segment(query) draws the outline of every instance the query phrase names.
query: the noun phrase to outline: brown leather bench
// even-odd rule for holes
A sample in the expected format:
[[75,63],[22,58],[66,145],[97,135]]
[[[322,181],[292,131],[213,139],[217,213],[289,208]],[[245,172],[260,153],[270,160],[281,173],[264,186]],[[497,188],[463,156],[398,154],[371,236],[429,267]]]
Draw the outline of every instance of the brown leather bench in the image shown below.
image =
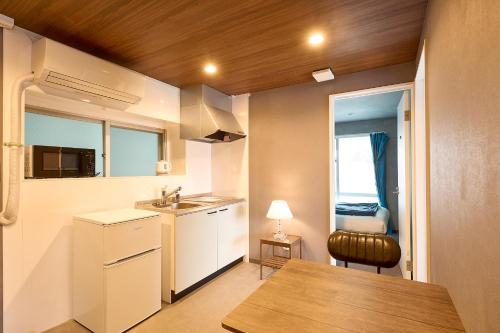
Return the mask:
[[334,258],[345,262],[345,267],[348,267],[348,262],[374,266],[377,266],[377,273],[380,274],[380,267],[389,268],[393,267],[398,264],[401,254],[401,250],[397,242],[389,236],[382,234],[372,234],[337,230],[330,235],[328,242],[328,248],[330,255]]

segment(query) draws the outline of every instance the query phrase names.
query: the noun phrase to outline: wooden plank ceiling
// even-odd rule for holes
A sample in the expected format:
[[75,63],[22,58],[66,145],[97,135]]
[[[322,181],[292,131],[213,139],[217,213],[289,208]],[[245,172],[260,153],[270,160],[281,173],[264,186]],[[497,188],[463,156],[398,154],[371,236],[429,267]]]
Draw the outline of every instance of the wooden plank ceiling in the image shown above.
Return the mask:
[[[14,18],[16,25],[179,87],[194,83],[205,83],[229,94],[252,92],[313,80],[310,72],[331,66],[336,76],[415,60],[426,7],[427,0],[376,0],[372,1],[348,0],[224,0],[197,1],[179,0],[173,1],[155,0],[0,0],[0,13]],[[326,43],[318,47],[311,47],[307,41],[309,34],[315,31],[323,32]],[[216,75],[210,76],[203,72],[203,65],[211,61],[219,67]]]

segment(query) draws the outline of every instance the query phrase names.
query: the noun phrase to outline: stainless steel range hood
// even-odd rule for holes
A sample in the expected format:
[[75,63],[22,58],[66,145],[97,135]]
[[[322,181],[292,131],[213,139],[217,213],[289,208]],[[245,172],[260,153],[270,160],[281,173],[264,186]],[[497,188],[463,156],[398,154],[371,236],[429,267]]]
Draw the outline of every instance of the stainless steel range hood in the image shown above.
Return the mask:
[[212,143],[223,142],[229,142],[246,137],[231,110],[231,97],[224,94],[208,86],[199,84],[182,88],[180,96],[180,119],[181,123],[180,130],[180,135],[182,139]]

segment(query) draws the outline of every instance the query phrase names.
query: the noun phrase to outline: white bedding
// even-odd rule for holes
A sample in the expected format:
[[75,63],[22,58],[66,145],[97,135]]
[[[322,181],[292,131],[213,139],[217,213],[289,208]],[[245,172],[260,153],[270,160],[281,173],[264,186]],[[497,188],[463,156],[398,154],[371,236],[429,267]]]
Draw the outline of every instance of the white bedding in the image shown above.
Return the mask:
[[336,229],[359,232],[372,233],[380,233],[387,234],[387,226],[390,214],[388,209],[380,207],[377,211],[375,216],[363,216],[341,215],[336,215]]

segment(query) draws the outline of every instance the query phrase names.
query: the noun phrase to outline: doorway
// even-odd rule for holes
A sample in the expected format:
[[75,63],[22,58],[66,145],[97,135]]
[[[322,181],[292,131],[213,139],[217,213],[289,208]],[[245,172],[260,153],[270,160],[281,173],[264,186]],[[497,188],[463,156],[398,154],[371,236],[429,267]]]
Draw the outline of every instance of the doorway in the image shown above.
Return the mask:
[[[338,229],[371,233],[380,233],[390,235],[401,245],[401,258],[399,266],[381,273],[412,279],[413,261],[412,188],[412,135],[413,83],[409,83],[332,95],[330,97],[330,139],[331,143],[330,164],[331,179],[330,186],[330,226],[331,232]],[[372,216],[357,216],[355,211],[358,205],[366,204],[373,208]],[[374,164],[373,151],[379,151],[383,152]],[[358,265],[360,269],[375,271],[375,268]],[[346,214],[344,210],[346,206],[349,208],[354,207],[353,211]]]

